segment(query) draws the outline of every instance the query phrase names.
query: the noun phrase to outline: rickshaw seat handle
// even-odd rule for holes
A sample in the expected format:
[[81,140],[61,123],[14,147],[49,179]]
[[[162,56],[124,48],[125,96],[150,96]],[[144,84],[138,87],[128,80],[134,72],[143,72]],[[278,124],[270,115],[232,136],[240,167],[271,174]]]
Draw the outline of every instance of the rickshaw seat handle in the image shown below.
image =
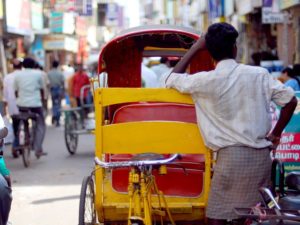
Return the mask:
[[135,166],[142,166],[159,165],[163,165],[168,164],[180,157],[180,155],[178,154],[174,154],[169,157],[169,158],[154,160],[144,160],[128,161],[110,162],[105,162],[101,161],[98,157],[95,157],[94,162],[95,160],[95,164],[103,168],[121,168]]

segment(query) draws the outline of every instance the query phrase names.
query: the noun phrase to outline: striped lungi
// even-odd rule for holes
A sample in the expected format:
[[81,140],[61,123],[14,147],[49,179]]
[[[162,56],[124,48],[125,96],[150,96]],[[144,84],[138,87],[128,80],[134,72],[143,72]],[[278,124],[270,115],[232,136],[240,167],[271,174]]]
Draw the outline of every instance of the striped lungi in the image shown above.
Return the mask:
[[214,170],[206,213],[206,217],[213,219],[223,219],[230,220],[239,218],[233,212],[234,207],[253,207],[261,200],[258,189],[261,187],[269,186],[270,182],[272,161],[271,161],[269,148],[257,149],[246,147],[233,147],[224,148],[218,151],[217,161]]

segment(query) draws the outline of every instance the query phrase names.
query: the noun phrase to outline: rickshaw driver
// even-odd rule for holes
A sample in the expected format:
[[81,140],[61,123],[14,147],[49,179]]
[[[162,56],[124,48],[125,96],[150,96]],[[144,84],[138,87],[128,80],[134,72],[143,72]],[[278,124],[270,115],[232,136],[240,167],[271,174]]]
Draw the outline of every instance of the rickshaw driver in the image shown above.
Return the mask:
[[[270,150],[275,149],[279,142],[282,131],[292,116],[297,103],[293,90],[285,86],[270,75],[267,70],[260,67],[251,66],[240,64],[235,61],[237,52],[236,41],[238,34],[234,27],[226,23],[216,23],[209,27],[204,39],[200,38],[183,57],[166,80],[166,87],[174,88],[183,93],[190,93],[195,103],[198,124],[207,147],[217,152],[217,160],[214,170],[206,213],[209,225],[224,225],[226,221],[238,219],[233,211],[233,207],[252,207],[260,201],[258,189],[270,183],[271,165]],[[190,61],[197,52],[206,48],[217,63],[215,70],[190,75],[177,73],[184,73]],[[269,111],[271,101],[282,107],[280,117],[271,133],[271,122]]]

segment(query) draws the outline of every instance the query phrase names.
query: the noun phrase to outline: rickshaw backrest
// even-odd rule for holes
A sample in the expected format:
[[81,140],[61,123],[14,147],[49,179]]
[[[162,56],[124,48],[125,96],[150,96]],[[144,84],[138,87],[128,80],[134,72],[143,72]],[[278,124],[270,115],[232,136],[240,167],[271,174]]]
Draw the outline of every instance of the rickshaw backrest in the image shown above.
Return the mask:
[[132,88],[102,88],[95,91],[96,113],[96,142],[98,154],[119,154],[153,152],[163,154],[181,153],[182,154],[203,154],[207,152],[206,148],[201,137],[198,127],[195,123],[170,121],[148,121],[116,123],[107,126],[104,120],[104,108],[112,105],[136,102],[163,102],[194,105],[193,101],[189,95],[183,95],[174,90],[166,89],[154,89]]
[[168,103],[132,103],[134,104],[125,105],[115,111],[113,118],[112,123],[119,123],[141,121],[176,121],[190,123],[197,123],[196,116],[195,107],[191,105],[184,104]]

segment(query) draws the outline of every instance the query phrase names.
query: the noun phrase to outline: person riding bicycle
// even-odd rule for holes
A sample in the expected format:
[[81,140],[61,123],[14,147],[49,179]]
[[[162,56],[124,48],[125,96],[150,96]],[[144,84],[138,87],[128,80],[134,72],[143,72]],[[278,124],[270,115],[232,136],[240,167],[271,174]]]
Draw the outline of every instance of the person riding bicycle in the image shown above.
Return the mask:
[[16,76],[14,82],[14,88],[20,113],[24,112],[28,112],[33,113],[37,115],[36,120],[36,124],[37,124],[34,136],[34,140],[33,147],[34,148],[36,157],[47,155],[43,150],[42,146],[45,135],[46,128],[42,105],[43,93],[43,87],[44,89],[42,73],[35,69],[36,64],[34,60],[30,58],[24,58],[23,64],[24,70],[20,71]]
[[5,126],[1,114],[0,115],[0,225],[6,225],[8,220],[12,200],[11,191],[12,193],[11,186],[10,172],[7,168],[3,157],[3,147],[4,143],[3,138],[8,134],[8,130]]
[[[215,23],[209,27],[205,37],[198,40],[175,67],[173,71],[166,80],[166,87],[174,88],[183,93],[190,93],[195,103],[198,124],[206,146],[217,153],[217,159],[212,180],[206,213],[209,225],[224,225],[229,220],[238,219],[233,210],[235,207],[244,208],[252,207],[260,201],[259,188],[270,185],[271,164],[270,151],[276,148],[279,143],[281,134],[293,113],[297,103],[293,90],[272,77],[266,69],[259,67],[240,64],[235,61],[237,53],[236,40],[239,34],[234,27],[227,23]],[[206,47],[216,63],[216,68],[211,71],[198,73],[193,75],[183,74],[194,55]],[[273,130],[271,131],[270,101],[282,107],[279,119]]]
[[8,74],[4,77],[3,86],[4,86],[3,93],[4,106],[5,108],[4,112],[4,116],[8,113],[10,116],[12,120],[12,124],[13,128],[14,138],[12,146],[12,154],[14,158],[18,158],[18,150],[17,152],[16,148],[18,145],[18,139],[17,134],[19,123],[19,121],[16,116],[20,113],[17,106],[16,101],[14,90],[14,80],[17,73],[21,72],[22,67],[22,63],[19,59],[14,59],[12,63],[14,71],[13,72]]

